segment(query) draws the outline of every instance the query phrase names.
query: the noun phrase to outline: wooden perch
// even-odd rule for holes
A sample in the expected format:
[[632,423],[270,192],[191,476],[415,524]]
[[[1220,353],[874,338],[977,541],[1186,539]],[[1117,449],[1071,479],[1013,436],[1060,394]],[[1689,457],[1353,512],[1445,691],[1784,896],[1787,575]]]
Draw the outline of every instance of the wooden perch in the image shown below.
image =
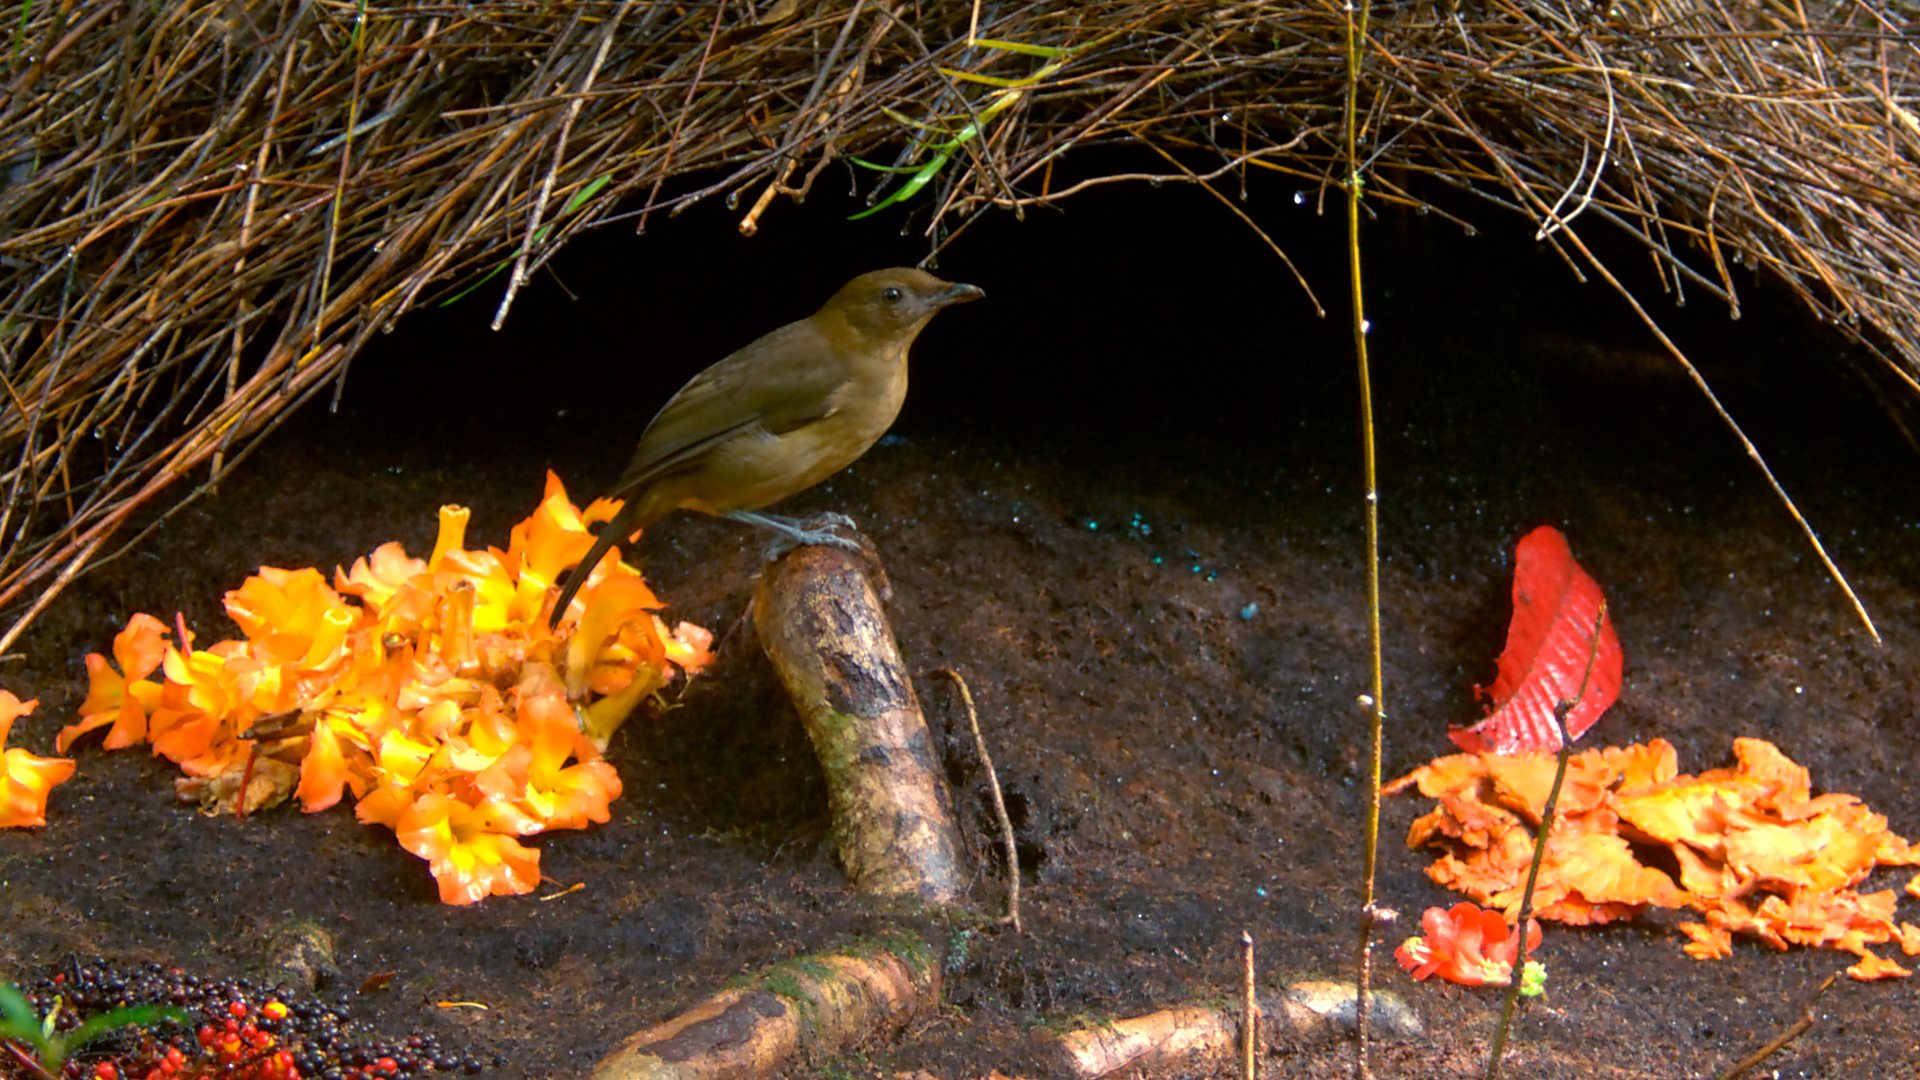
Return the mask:
[[755,626],[765,651],[799,712],[828,783],[837,850],[856,890],[881,895],[915,897],[932,904],[955,904],[963,894],[959,839],[945,782],[919,705],[876,590],[861,558],[838,548],[805,545],[775,560],[763,574],[754,599]]
[[714,1080],[789,1075],[799,1058],[821,1058],[872,1036],[897,1030],[940,998],[938,968],[926,943],[904,937],[868,949],[804,957],[781,964],[757,976],[749,987],[726,989],[677,1017],[632,1035],[594,1069],[589,1080]]
[[[1234,1059],[1240,1039],[1241,1008],[1237,1003],[1179,1005],[1149,1014],[1066,1032],[1051,1032],[1040,1035],[1051,1072],[1089,1080],[1129,1069],[1153,1069],[1201,1064],[1223,1066]],[[1276,1045],[1278,1037],[1300,1038],[1352,1028],[1355,1011],[1353,987],[1349,984],[1315,980],[1295,983],[1279,993],[1259,996],[1258,1008],[1266,1045]],[[1372,997],[1372,1019],[1377,1033],[1390,1037],[1413,1037],[1423,1032],[1419,1019],[1397,995],[1376,992]]]

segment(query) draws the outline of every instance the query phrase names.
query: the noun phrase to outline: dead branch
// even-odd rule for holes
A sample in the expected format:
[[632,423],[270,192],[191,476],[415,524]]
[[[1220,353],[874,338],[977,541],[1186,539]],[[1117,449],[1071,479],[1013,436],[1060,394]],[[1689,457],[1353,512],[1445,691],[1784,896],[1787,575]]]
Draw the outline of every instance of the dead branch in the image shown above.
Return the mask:
[[753,603],[756,630],[765,651],[800,714],[827,779],[838,853],[856,889],[873,894],[912,896],[933,904],[955,904],[963,894],[958,835],[944,779],[919,705],[877,593],[860,558],[838,548],[811,546],[797,548],[771,563],[762,576]]
[[756,975],[750,986],[724,990],[674,1018],[633,1034],[594,1068],[589,1080],[737,1080],[787,1075],[799,1060],[826,1056],[869,1037],[895,1031],[939,1000],[938,966],[925,942],[903,938],[860,950],[796,958]]
[[1006,808],[1002,789],[984,736],[979,725],[977,711],[968,684],[956,669],[946,668],[935,672],[950,679],[958,691],[967,714],[969,728],[988,783],[991,802],[1000,831],[1007,872],[1007,911],[1000,921],[1011,925],[1016,933],[1023,931],[1020,913],[1020,871],[1016,835]]
[[[1224,1067],[1234,1060],[1242,1039],[1240,1003],[1194,1004],[1166,1008],[1149,1014],[1040,1037],[1051,1068],[1082,1080],[1108,1076],[1125,1069],[1148,1070],[1175,1067]],[[1291,1042],[1353,1029],[1357,1012],[1353,985],[1311,979],[1291,985],[1282,992],[1260,995],[1255,1012],[1261,1019],[1260,1037],[1270,1048],[1283,1038]],[[1390,1038],[1413,1038],[1423,1033],[1424,1027],[1408,1005],[1394,993],[1375,991],[1371,996],[1371,1017],[1377,1034]]]

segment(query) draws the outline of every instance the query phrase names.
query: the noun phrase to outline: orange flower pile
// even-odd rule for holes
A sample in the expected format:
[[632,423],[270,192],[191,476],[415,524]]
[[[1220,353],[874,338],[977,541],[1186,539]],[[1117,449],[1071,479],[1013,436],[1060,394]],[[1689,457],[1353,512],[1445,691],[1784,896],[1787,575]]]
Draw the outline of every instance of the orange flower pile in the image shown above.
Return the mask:
[[593,543],[586,524],[611,519],[619,504],[602,499],[580,512],[551,473],[539,508],[511,531],[508,549],[465,550],[466,508],[443,507],[434,552],[422,561],[390,541],[327,582],[319,570],[263,568],[224,600],[245,637],[198,649],[181,619],[172,634],[152,615],[135,615],[114,641],[113,657],[88,656],[90,688],[78,722],[61,730],[56,748],[103,727],[108,749],[146,742],[183,769],[179,793],[216,811],[245,813],[295,797],[308,813],[330,807],[351,791],[360,820],[392,828],[405,848],[430,863],[443,902],[458,904],[530,891],[540,882],[539,853],[518,841],[536,832],[606,822],[622,783],[599,753],[633,709],[680,670],[692,673],[709,661],[710,634],[685,622],[670,630],[656,613],[661,605],[633,568],[616,558],[603,559],[555,632],[546,626],[553,584]]
[[[1847,971],[1856,979],[1901,977],[1910,971],[1867,947],[1894,942],[1909,956],[1920,952],[1920,926],[1896,922],[1893,889],[1862,895],[1853,888],[1878,866],[1920,865],[1920,850],[1889,830],[1887,820],[1845,793],[1812,796],[1809,773],[1762,739],[1735,740],[1736,766],[1691,776],[1679,774],[1674,748],[1664,741],[1588,751],[1571,757],[1533,901],[1538,917],[1573,924],[1600,923],[1633,916],[1649,906],[1697,911],[1704,920],[1681,923],[1688,954],[1703,960],[1727,956],[1734,932],[1748,935],[1782,950],[1795,944],[1844,950],[1859,958]],[[1444,850],[1427,872],[1433,880],[1513,916],[1519,907],[1539,822],[1556,767],[1554,754],[1459,754],[1437,759],[1389,785],[1388,794],[1414,786],[1440,806],[1413,823],[1407,843]],[[1679,868],[1679,880],[1636,859],[1633,843],[1665,847]]]
[[11,692],[0,689],[0,758],[5,770],[0,770],[0,828],[44,825],[47,799],[52,788],[68,780],[75,771],[75,763],[69,759],[40,757],[20,748],[6,748],[13,724],[21,716],[31,713],[38,705],[37,699],[22,702]]
[[[1418,981],[1434,976],[1463,985],[1510,985],[1514,963],[1520,953],[1520,935],[1517,927],[1510,931],[1503,914],[1463,901],[1449,909],[1429,907],[1422,916],[1423,935],[1408,937],[1395,952],[1395,958]],[[1543,990],[1546,972],[1540,963],[1530,960],[1525,963],[1521,994],[1537,997]],[[1542,932],[1537,920],[1528,919],[1527,952],[1531,956],[1541,945]]]

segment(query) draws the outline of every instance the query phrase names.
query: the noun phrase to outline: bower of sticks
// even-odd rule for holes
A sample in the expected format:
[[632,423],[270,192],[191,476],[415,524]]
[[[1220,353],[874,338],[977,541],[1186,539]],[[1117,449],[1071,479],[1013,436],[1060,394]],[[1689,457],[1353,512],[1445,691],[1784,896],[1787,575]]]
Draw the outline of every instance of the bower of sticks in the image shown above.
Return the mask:
[[[554,472],[582,504],[616,479],[648,417],[692,374],[874,267],[921,264],[988,293],[927,328],[894,432],[854,466],[778,509],[849,514],[872,543],[867,612],[895,643],[896,700],[925,720],[924,766],[951,817],[952,873],[933,891],[878,888],[849,841],[848,798],[792,699],[779,592],[807,553],[769,565],[762,534],[685,512],[652,527],[631,555],[668,612],[713,630],[718,659],[640,709],[605,750],[625,785],[607,824],[542,836],[539,890],[444,906],[419,860],[345,810],[206,816],[178,803],[168,761],[83,740],[40,828],[0,830],[0,981],[22,982],[73,957],[304,982],[386,1033],[428,1032],[510,1076],[1244,1076],[1248,939],[1260,1077],[1484,1075],[1500,1007],[1498,991],[1410,979],[1388,955],[1430,907],[1455,903],[1404,839],[1427,799],[1387,798],[1372,896],[1399,920],[1376,928],[1365,1044],[1351,1015],[1372,773],[1365,438],[1352,302],[1357,256],[1378,479],[1386,778],[1453,751],[1446,728],[1476,721],[1506,633],[1515,541],[1553,523],[1605,591],[1627,663],[1622,695],[1581,745],[1672,742],[1685,773],[1729,765],[1734,738],[1764,738],[1810,770],[1815,790],[1851,794],[1919,838],[1920,531],[1920,24],[1900,3],[1660,0],[1421,3],[495,2],[25,3],[0,6],[0,687],[41,703],[6,743],[44,755],[88,695],[87,664],[138,611],[228,637],[221,597],[260,567],[347,566],[390,539],[429,552],[442,504],[471,506],[468,540],[503,547]],[[1669,910],[1597,927],[1546,926],[1547,993],[1520,1006],[1499,1068],[1536,1077],[1911,1076],[1920,1054],[1911,980],[1829,980],[1850,957],[1738,940],[1727,959],[1692,960]],[[1899,891],[1910,869],[1859,886]]]

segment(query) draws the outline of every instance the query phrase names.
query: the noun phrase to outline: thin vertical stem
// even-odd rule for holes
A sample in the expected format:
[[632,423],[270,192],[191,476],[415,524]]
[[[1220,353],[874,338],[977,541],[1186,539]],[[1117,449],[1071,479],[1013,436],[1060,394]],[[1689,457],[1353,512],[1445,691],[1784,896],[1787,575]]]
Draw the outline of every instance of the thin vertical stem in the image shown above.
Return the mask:
[[1360,77],[1370,14],[1370,0],[1348,0],[1346,11],[1347,43],[1347,77],[1344,123],[1352,327],[1361,399],[1363,460],[1365,491],[1367,586],[1370,665],[1369,761],[1361,902],[1358,922],[1356,1018],[1356,1076],[1371,1077],[1368,1059],[1372,938],[1375,921],[1375,886],[1378,858],[1384,721],[1385,717],[1380,577],[1378,487],[1360,242],[1362,181],[1358,148]]
[[1256,1060],[1261,1012],[1257,1000],[1255,984],[1254,942],[1251,933],[1243,930],[1241,937],[1242,987],[1241,1074],[1242,1080],[1256,1080]]
[[1530,951],[1527,925],[1532,916],[1532,902],[1571,755],[1571,738],[1566,725],[1567,716],[1583,700],[1589,684],[1607,614],[1607,605],[1603,600],[1596,615],[1583,675],[1575,697],[1555,703],[1553,714],[1559,741],[1555,774],[1543,807],[1527,879],[1523,890],[1516,929],[1517,945],[1510,979],[1490,1050],[1486,1080],[1496,1080],[1523,982],[1523,975]]

